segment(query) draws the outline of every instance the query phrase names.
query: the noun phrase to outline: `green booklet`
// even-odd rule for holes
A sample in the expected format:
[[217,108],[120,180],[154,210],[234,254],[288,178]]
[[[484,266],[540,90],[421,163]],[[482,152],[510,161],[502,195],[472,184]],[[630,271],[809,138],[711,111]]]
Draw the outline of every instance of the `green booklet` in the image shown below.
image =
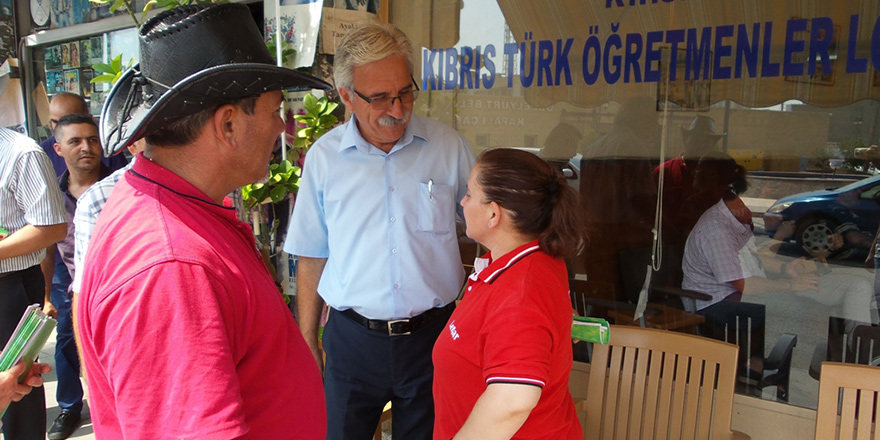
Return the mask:
[[572,338],[575,339],[593,343],[608,344],[610,339],[610,328],[609,324],[606,320],[599,318],[574,316],[572,327]]
[[[19,383],[24,381],[31,366],[36,359],[58,322],[43,313],[39,304],[33,304],[26,309],[15,330],[0,355],[0,371],[5,371],[11,368],[20,361],[24,361],[27,370],[18,378]],[[0,412],[1,417],[5,411],[5,407]]]

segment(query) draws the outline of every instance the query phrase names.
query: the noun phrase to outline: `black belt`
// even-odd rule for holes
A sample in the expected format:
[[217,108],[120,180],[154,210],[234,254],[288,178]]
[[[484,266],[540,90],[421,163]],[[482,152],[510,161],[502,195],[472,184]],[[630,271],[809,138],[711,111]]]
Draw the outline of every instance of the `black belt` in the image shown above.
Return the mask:
[[424,325],[434,320],[451,312],[454,307],[454,302],[443,307],[430,309],[417,316],[411,318],[385,321],[386,320],[376,320],[367,318],[359,314],[352,309],[340,310],[341,313],[355,322],[371,330],[379,332],[389,336],[404,335],[408,335],[417,330]]

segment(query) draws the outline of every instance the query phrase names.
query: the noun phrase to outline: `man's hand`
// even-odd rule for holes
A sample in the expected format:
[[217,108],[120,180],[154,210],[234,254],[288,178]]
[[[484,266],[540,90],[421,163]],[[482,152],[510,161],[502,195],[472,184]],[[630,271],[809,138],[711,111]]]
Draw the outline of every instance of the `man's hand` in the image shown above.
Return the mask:
[[56,307],[50,302],[45,302],[42,311],[44,314],[56,320],[58,316],[58,312]]
[[25,366],[24,362],[20,362],[8,370],[0,373],[0,411],[13,402],[17,402],[30,392],[33,387],[39,387],[44,383],[41,374],[49,373],[50,369],[49,365],[41,363],[36,363],[32,365],[25,380],[22,384],[18,383],[17,379],[25,370]]

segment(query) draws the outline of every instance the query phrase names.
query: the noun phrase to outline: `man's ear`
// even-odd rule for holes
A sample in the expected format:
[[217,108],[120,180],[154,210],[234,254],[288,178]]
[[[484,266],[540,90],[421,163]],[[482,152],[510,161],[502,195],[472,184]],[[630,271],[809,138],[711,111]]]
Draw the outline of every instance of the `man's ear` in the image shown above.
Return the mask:
[[339,88],[338,91],[339,95],[343,102],[346,107],[351,111],[353,111],[352,101],[353,97],[352,92],[345,88]]
[[57,141],[53,146],[55,151],[58,156],[62,156],[61,147],[61,146]]
[[211,120],[211,128],[214,134],[214,137],[224,143],[228,143],[230,147],[234,147],[236,142],[236,135],[240,127],[237,123],[237,117],[240,112],[239,108],[231,104],[227,104],[221,106],[215,111]]

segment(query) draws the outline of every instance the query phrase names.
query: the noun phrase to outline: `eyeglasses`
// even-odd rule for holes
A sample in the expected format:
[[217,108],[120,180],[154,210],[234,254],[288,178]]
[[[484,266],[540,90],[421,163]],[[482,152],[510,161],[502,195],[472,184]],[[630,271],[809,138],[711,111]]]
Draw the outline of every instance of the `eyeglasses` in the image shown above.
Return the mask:
[[412,77],[411,78],[412,84],[414,88],[404,92],[402,92],[397,96],[381,96],[370,98],[364,95],[352,88],[355,94],[369,104],[375,111],[383,111],[393,106],[395,100],[399,100],[403,104],[411,104],[418,98],[419,89],[418,85]]

